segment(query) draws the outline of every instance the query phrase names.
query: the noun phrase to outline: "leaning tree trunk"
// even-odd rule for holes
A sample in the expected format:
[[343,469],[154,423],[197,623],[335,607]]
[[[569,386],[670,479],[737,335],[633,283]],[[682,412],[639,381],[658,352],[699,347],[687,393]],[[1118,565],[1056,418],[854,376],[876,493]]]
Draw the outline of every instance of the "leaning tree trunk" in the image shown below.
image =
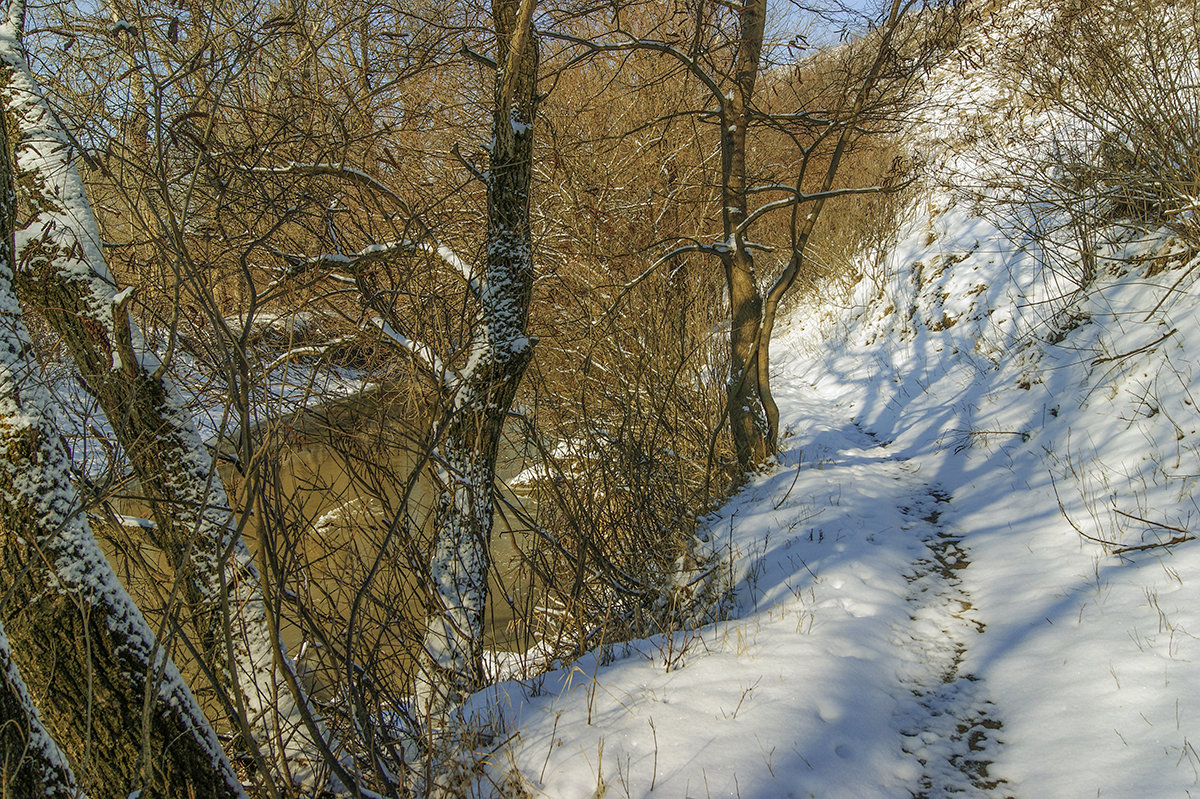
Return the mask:
[[418,690],[428,724],[436,726],[438,716],[482,683],[481,665],[497,453],[505,419],[532,354],[533,343],[527,331],[533,280],[533,268],[529,212],[538,49],[532,19],[534,0],[497,0],[492,6],[498,50],[493,135],[487,180],[488,222],[486,271],[479,287],[479,309],[473,330],[469,363],[457,383],[440,453],[442,487],[437,504],[437,530],[429,568],[433,607],[427,624]]
[[100,234],[75,164],[76,153],[46,103],[30,71],[21,40],[20,4],[14,2],[7,22],[0,28],[0,63],[4,108],[17,128],[16,170],[31,193],[32,216],[18,236],[15,288],[24,303],[38,310],[65,343],[90,393],[96,397],[151,504],[155,523],[150,543],[168,555],[181,579],[185,604],[199,639],[201,657],[234,707],[232,722],[270,752],[275,767],[299,782],[308,782],[317,761],[329,760],[321,729],[289,686],[297,685],[293,673],[280,678],[279,669],[294,669],[268,623],[260,576],[235,524],[230,505],[210,455],[155,356],[146,348],[127,315],[133,289],[118,292],[100,249]]
[[[93,797],[126,797],[139,791],[146,797],[196,796],[205,799],[244,799],[245,794],[220,746],[173,663],[167,657],[99,549],[83,517],[83,508],[68,471],[69,457],[58,432],[49,395],[43,386],[12,287],[14,204],[5,120],[0,119],[0,259],[0,462],[0,592],[5,596],[3,621],[19,673],[39,702],[40,715],[63,752],[81,771],[84,786]],[[20,694],[15,681],[8,680],[9,693]]]
[[727,400],[728,415],[739,466],[746,472],[758,465],[773,453],[767,431],[766,416],[762,395],[766,375],[758,363],[761,343],[762,299],[752,255],[747,247],[743,225],[748,215],[747,178],[747,135],[750,118],[749,110],[759,67],[765,22],[765,0],[746,0],[740,12],[740,34],[734,66],[734,87],[723,99],[721,141],[722,165],[722,215],[726,240],[722,257],[730,305],[730,371]]
[[0,624],[0,762],[4,763],[0,776],[0,797],[45,797],[49,799],[83,799],[67,759],[45,727],[14,661],[8,638]]

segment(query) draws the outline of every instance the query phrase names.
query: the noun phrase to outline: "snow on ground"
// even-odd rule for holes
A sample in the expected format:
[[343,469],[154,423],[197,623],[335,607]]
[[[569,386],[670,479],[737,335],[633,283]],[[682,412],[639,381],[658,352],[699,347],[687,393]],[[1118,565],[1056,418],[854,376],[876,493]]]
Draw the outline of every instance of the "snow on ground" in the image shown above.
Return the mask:
[[[700,533],[711,546],[732,552],[725,576],[734,593],[729,616],[707,627],[606,648],[537,678],[507,682],[476,696],[473,709],[503,724],[509,738],[492,759],[495,774],[518,773],[534,796],[809,797],[1156,797],[1200,795],[1200,668],[1199,542],[1187,542],[1200,514],[1192,493],[1200,468],[1200,373],[1192,352],[1200,346],[1200,297],[1193,274],[1200,261],[1165,234],[1125,232],[1098,253],[1095,279],[1070,282],[1061,267],[1078,258],[1052,241],[1031,240],[1012,191],[967,197],[962,190],[1004,165],[960,145],[972,121],[1013,107],[1013,95],[985,71],[952,65],[931,80],[933,105],[947,109],[924,133],[930,150],[941,141],[927,191],[916,199],[882,269],[867,269],[848,304],[802,307],[778,339],[775,387],[788,431],[778,468],[754,478]],[[1054,121],[1028,113],[1011,115],[1028,130]],[[1044,141],[1016,139],[1024,163]]]

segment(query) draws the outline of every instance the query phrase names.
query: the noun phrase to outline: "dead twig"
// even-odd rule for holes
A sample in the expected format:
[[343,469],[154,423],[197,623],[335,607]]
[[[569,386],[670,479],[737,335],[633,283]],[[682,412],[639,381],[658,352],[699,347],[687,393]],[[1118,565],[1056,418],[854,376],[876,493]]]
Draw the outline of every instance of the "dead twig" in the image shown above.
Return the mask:
[[1093,366],[1101,363],[1120,360],[1149,350],[1155,347],[1177,332],[1177,329],[1174,328],[1153,342],[1123,354],[1096,358],[1092,362]]
[[1112,510],[1119,515],[1157,528],[1179,533],[1168,540],[1132,546],[1123,546],[1118,543],[1093,536],[1086,533],[1071,519],[1059,494],[1053,472],[1049,470],[1052,486],[1061,513],[1070,526],[1083,538],[1109,548],[1111,554],[1118,555],[1160,548],[1166,548],[1195,539],[1196,535],[1190,531],[1180,527],[1153,521],[1125,512],[1113,507]]
[[1189,530],[1161,522],[1152,521],[1120,510],[1114,507],[1113,511],[1119,515],[1148,525],[1152,527],[1174,532],[1178,534],[1167,541],[1119,548],[1114,550],[1114,554],[1141,551],[1157,548],[1169,547],[1176,544],[1194,540],[1197,536]]

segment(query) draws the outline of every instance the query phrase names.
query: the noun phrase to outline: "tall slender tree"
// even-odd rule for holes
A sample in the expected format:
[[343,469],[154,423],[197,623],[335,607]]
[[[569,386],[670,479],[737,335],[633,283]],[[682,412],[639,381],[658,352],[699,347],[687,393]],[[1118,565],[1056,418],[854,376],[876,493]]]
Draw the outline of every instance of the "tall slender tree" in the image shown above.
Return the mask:
[[466,365],[449,386],[450,400],[439,452],[441,488],[437,503],[436,533],[429,568],[433,601],[424,642],[422,689],[426,713],[433,714],[483,684],[481,668],[490,540],[495,503],[496,460],[503,427],[535,345],[527,330],[534,275],[532,236],[529,222],[539,43],[533,20],[536,0],[501,0],[492,4],[497,61],[489,165],[484,177],[487,191],[487,237],[484,269],[473,288],[477,306]]
[[[660,258],[656,265],[667,264],[690,252],[714,256],[723,267],[729,306],[729,365],[726,412],[739,466],[743,474],[775,455],[780,417],[770,387],[769,339],[780,302],[802,274],[808,245],[825,201],[834,197],[882,191],[884,186],[838,186],[840,160],[853,140],[862,134],[886,89],[883,79],[886,68],[896,64],[895,37],[917,0],[891,0],[877,29],[848,44],[845,73],[814,106],[776,112],[766,110],[756,93],[764,67],[764,39],[768,14],[768,0],[739,0],[730,4],[697,0],[680,16],[692,28],[659,38],[646,38],[624,29],[619,15],[609,32],[588,39],[559,32],[550,34],[592,53],[639,50],[658,52],[676,61],[703,87],[711,106],[690,114],[719,126],[719,195],[722,238],[714,241],[688,241]],[[794,152],[774,154],[777,160],[794,165],[795,181],[756,173],[750,155],[764,129],[782,133]],[[773,249],[751,238],[756,224],[769,214],[791,212],[789,244],[784,258],[770,257],[776,268],[763,270],[761,252]],[[782,199],[763,202],[758,198],[781,193]],[[911,58],[905,74],[912,72],[917,62]]]

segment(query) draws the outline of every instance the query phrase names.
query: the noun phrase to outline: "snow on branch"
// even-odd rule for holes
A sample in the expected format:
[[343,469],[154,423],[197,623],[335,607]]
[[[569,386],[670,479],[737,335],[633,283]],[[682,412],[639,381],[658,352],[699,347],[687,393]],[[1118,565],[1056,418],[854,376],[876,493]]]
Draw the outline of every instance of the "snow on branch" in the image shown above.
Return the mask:
[[361,170],[338,163],[308,163],[290,162],[285,165],[269,167],[252,167],[247,171],[263,174],[319,176],[339,177],[361,185],[384,196],[395,204],[404,216],[418,228],[422,241],[401,240],[369,246],[359,253],[350,255],[333,254],[308,257],[280,255],[295,265],[326,266],[346,266],[357,260],[384,258],[407,249],[409,253],[419,250],[435,255],[460,276],[478,299],[483,285],[470,264],[456,254],[453,249],[437,240],[432,231],[412,210],[403,198],[381,181]]
[[469,264],[462,259],[451,249],[445,245],[403,239],[369,245],[356,253],[328,253],[310,256],[274,251],[276,255],[288,263],[290,268],[284,271],[285,278],[316,269],[343,269],[352,273],[367,266],[401,255],[424,253],[437,257],[463,279],[473,296],[479,298],[480,286]]
[[277,357],[268,364],[263,371],[268,374],[277,368],[298,358],[323,355],[336,347],[352,342],[355,336],[341,336],[317,345],[314,345],[292,348]]
[[396,329],[385,320],[379,317],[374,317],[368,321],[393,345],[409,354],[415,362],[438,380],[444,388],[451,389],[461,380],[460,375],[452,369],[445,365],[431,346],[425,343],[412,340]]

